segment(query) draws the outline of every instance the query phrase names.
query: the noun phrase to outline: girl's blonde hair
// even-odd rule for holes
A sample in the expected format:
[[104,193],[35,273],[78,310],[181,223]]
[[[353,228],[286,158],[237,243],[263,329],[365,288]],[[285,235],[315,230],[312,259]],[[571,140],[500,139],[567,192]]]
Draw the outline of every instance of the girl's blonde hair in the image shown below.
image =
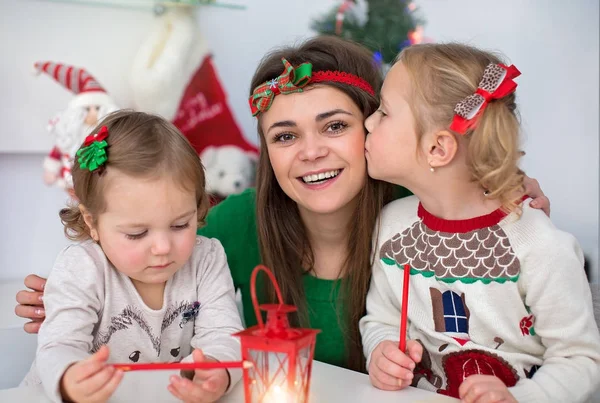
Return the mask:
[[107,115],[91,133],[97,133],[103,125],[108,129],[107,145],[107,162],[95,171],[80,168],[76,157],[72,171],[74,192],[78,202],[61,210],[59,215],[64,226],[65,235],[72,240],[85,240],[90,238],[90,232],[79,209],[79,204],[83,205],[95,220],[107,208],[103,194],[106,184],[105,170],[117,170],[126,175],[138,178],[154,178],[168,175],[176,184],[189,191],[195,191],[198,214],[198,225],[203,224],[209,205],[208,197],[205,190],[204,170],[197,153],[187,140],[176,127],[161,117],[140,112],[122,110]]
[[[423,44],[411,46],[403,50],[397,59],[406,69],[410,77],[411,87],[409,94],[409,103],[415,119],[415,128],[419,141],[426,132],[448,128],[452,122],[455,105],[475,92],[486,68],[491,63],[503,63],[499,57],[491,53],[463,44],[449,43],[447,44]],[[506,210],[511,211],[516,207],[514,196],[524,190],[523,183],[524,174],[518,167],[518,161],[521,155],[519,144],[520,123],[513,92],[504,98],[490,101],[483,113],[479,116],[475,127],[467,131],[464,136],[454,133],[459,139],[459,143],[467,142],[467,163],[473,179],[489,192],[488,197],[499,199]]]

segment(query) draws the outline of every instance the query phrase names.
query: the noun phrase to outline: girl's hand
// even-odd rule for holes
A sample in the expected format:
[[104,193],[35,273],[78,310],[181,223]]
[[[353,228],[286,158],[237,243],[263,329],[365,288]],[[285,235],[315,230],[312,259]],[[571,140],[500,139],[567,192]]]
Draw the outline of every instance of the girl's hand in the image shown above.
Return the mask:
[[385,390],[399,390],[405,388],[411,384],[414,376],[412,372],[421,359],[423,350],[421,344],[413,340],[407,341],[407,355],[398,348],[398,344],[390,341],[383,341],[373,350],[368,370],[371,382],[375,387]]
[[[187,403],[204,403],[213,402],[219,399],[225,392],[229,386],[230,378],[226,369],[213,369],[209,370],[194,370],[193,380],[173,375],[170,379],[171,382],[168,389],[175,397]],[[218,361],[209,357],[205,357],[201,350],[197,349],[192,352],[194,362],[216,362]]]
[[25,286],[33,291],[23,290],[19,291],[16,295],[16,301],[20,304],[15,307],[15,315],[28,319],[32,320],[24,325],[24,330],[28,333],[38,333],[41,324],[45,318],[45,313],[43,303],[43,290],[47,279],[31,274],[26,277],[24,282]]
[[530,203],[530,206],[537,209],[541,209],[545,212],[547,216],[550,216],[550,203],[549,199],[545,195],[540,186],[538,181],[525,175],[524,179],[525,193],[533,199]]
[[464,403],[493,403],[497,402],[508,403],[518,403],[509,391],[506,385],[497,377],[489,375],[471,375],[465,379],[459,388],[459,396]]
[[92,403],[99,402],[105,402],[110,398],[118,386],[123,377],[123,372],[106,363],[109,355],[109,348],[103,345],[95,354],[84,360],[78,362],[70,366],[64,373],[60,383],[60,389],[63,400],[67,401]]

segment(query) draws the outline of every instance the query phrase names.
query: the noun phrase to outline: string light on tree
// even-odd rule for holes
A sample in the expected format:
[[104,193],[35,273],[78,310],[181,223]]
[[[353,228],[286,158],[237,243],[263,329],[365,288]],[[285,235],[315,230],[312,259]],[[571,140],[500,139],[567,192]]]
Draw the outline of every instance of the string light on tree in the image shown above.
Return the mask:
[[335,34],[362,44],[374,52],[378,52],[382,68],[391,63],[402,48],[417,43],[421,43],[426,41],[423,34],[423,20],[419,14],[419,9],[415,2],[402,0],[343,0],[328,13],[313,22],[312,28],[322,34]]

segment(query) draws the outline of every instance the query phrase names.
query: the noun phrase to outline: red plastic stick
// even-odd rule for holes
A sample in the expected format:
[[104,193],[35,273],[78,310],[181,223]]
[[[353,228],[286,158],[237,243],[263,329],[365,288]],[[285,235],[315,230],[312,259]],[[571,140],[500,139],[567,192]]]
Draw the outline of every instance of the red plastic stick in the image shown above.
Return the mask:
[[183,363],[179,362],[175,363],[150,363],[112,364],[115,368],[126,372],[142,370],[187,370],[204,369],[237,368],[248,368],[252,366],[251,362],[241,361],[233,361],[231,362],[199,362]]
[[399,348],[402,352],[406,353],[406,337],[407,317],[408,299],[409,285],[410,267],[407,263],[404,267],[403,292],[402,297],[401,317],[400,326],[400,333]]

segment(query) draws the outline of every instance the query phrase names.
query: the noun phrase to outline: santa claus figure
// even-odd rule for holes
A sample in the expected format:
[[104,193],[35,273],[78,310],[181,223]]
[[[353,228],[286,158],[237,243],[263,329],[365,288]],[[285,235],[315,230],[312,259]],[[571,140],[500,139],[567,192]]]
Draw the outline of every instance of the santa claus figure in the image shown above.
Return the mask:
[[254,163],[258,155],[258,148],[246,139],[236,121],[230,108],[225,90],[222,84],[207,44],[199,33],[192,6],[168,9],[159,16],[134,59],[130,81],[133,101],[137,109],[158,114],[170,120],[186,137],[202,158],[206,171],[206,178],[210,178],[209,191],[219,200],[231,194],[240,192],[252,185],[254,174]]
[[50,62],[36,62],[35,67],[37,73],[44,72],[75,94],[65,110],[59,113],[49,121],[48,129],[55,139],[55,145],[44,160],[44,181],[49,185],[55,185],[67,190],[72,189],[72,181],[70,172],[75,154],[85,138],[102,118],[109,113],[118,109],[110,97],[93,76],[81,68]]

